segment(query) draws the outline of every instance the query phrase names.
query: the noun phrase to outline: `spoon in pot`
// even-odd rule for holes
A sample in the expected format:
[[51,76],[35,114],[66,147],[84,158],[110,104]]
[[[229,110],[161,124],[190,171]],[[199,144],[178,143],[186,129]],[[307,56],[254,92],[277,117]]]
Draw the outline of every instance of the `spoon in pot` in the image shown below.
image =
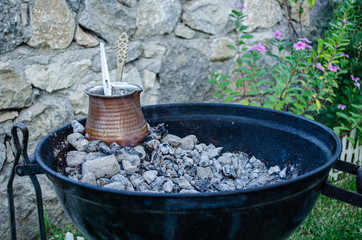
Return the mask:
[[118,82],[122,81],[123,68],[125,64],[128,50],[129,39],[125,31],[119,38],[117,44],[117,74],[116,81]]
[[111,96],[112,94],[110,80],[109,75],[106,58],[105,53],[104,44],[102,41],[100,44],[101,63],[102,75],[102,79],[104,94],[106,96]]

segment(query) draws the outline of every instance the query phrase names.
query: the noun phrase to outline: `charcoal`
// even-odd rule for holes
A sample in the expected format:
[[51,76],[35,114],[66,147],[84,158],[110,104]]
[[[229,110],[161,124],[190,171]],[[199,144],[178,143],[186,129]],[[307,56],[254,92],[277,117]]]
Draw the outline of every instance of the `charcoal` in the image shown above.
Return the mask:
[[298,166],[289,164],[282,167],[282,171],[280,166],[267,167],[263,161],[253,156],[249,158],[248,154],[241,152],[236,153],[224,152],[222,147],[216,147],[212,144],[198,143],[197,136],[189,135],[183,138],[168,133],[163,124],[153,128],[149,127],[149,132],[144,142],[137,146],[131,147],[121,147],[114,142],[109,146],[101,141],[89,141],[79,131],[68,135],[67,140],[77,151],[72,150],[67,153],[64,174],[71,179],[85,183],[119,190],[161,193],[186,193],[229,191],[251,188],[279,182],[299,176]]
[[70,167],[76,167],[80,165],[84,160],[87,153],[78,151],[69,151],[67,154],[66,159],[67,165]]
[[287,167],[286,167],[282,170],[281,170],[279,174],[280,178],[282,178],[282,179],[286,177],[287,169]]
[[154,128],[150,128],[150,131],[148,133],[149,136],[155,139],[159,140],[164,137],[168,134],[168,130],[164,127],[164,124],[160,124]]
[[244,188],[246,185],[245,181],[243,181],[239,179],[238,179],[234,181],[235,188],[239,190],[241,189],[245,189]]
[[183,159],[183,163],[185,167],[192,167],[194,165],[193,160],[192,158],[186,157],[184,158]]
[[233,188],[226,184],[219,181],[217,181],[212,184],[212,185],[216,190],[221,191],[230,191],[234,190]]
[[157,153],[159,152],[152,152],[151,159],[151,163],[152,163],[156,165],[157,165],[161,164],[162,160],[162,156],[159,154]]
[[150,141],[144,142],[144,144],[143,144],[146,151],[146,153],[150,154],[154,151],[157,151],[160,144],[160,142],[159,141],[155,139],[151,139]]
[[203,143],[195,145],[195,149],[200,153],[204,152],[205,150],[206,152],[207,146],[207,145]]
[[213,176],[213,173],[210,167],[197,167],[196,173],[197,171],[197,177],[202,180],[206,178],[210,178],[210,180]]
[[83,176],[81,180],[82,183],[86,183],[92,185],[97,185],[95,176],[94,175],[92,172],[89,172],[89,173]]
[[75,120],[74,119],[71,123],[71,125],[73,129],[73,133],[78,133],[83,134],[85,129],[84,126],[77,121]]
[[230,153],[225,153],[217,159],[222,166],[227,165],[231,165],[232,163],[232,154]]
[[181,144],[181,138],[175,135],[171,134],[167,134],[161,141],[167,143],[173,147],[176,148],[180,146]]
[[236,176],[236,174],[232,166],[228,165],[224,165],[222,171],[224,176],[228,178],[235,178]]
[[167,179],[163,176],[159,176],[161,177],[157,177],[150,185],[150,190],[155,191],[160,191],[161,187],[162,189],[163,184],[166,180]]
[[105,188],[109,188],[119,190],[125,190],[126,188],[126,186],[119,182],[112,182],[114,183],[110,183],[103,186]]
[[138,152],[137,150],[136,152],[136,149],[132,147],[124,147],[123,150],[127,153],[131,155],[139,155],[137,156],[142,157],[142,153]]
[[126,177],[121,174],[117,174],[115,175],[110,179],[110,183],[117,182],[119,182],[126,186],[128,182],[128,179]]
[[149,170],[151,171],[146,171],[143,173],[143,177],[148,184],[150,184],[156,179],[158,172],[155,170]]
[[185,169],[181,168],[178,168],[176,171],[178,176],[180,176],[178,177],[184,176],[185,172]]
[[233,190],[237,189],[236,188],[233,180],[229,179],[226,179],[222,181],[222,183],[227,185]]
[[196,177],[197,173],[197,166],[193,165],[195,166],[192,166],[188,171],[187,169],[187,174],[193,177]]
[[97,140],[93,141],[89,141],[89,142],[85,147],[85,151],[89,153],[90,152],[97,152],[99,149],[99,145],[101,142],[100,140]]
[[175,153],[172,147],[167,143],[164,143],[164,142],[160,144],[159,147],[158,152],[163,155],[174,155]]
[[84,159],[84,162],[91,161],[98,158],[105,157],[106,155],[100,152],[89,152],[91,153],[87,153]]
[[149,188],[147,184],[144,180],[144,178],[140,175],[136,173],[135,173],[130,176],[130,182],[132,183],[133,187],[139,191],[144,191],[149,190]]
[[201,167],[206,167],[210,165],[210,160],[207,153],[205,153],[205,152],[201,154],[199,164]]
[[210,159],[214,158],[220,155],[221,152],[223,148],[221,147],[217,148],[211,148],[210,150],[210,147],[207,151],[207,153]]
[[109,155],[111,156],[107,156],[90,161],[84,162],[82,165],[82,169],[83,173],[81,174],[85,175],[89,172],[93,173],[97,179],[103,177],[111,177],[119,173],[120,171],[120,167],[114,155]]
[[164,182],[163,186],[163,190],[168,193],[171,193],[172,192],[174,187],[174,183],[169,179],[168,179]]
[[135,147],[134,148],[136,153],[140,158],[141,160],[145,160],[146,156],[146,152],[143,146],[139,145]]
[[212,165],[215,169],[216,172],[218,172],[222,171],[222,166],[218,160],[214,160],[212,164]]
[[98,186],[102,186],[103,187],[109,183],[109,179],[107,178],[98,178],[100,179],[96,179],[98,180],[96,181]]
[[239,153],[237,157],[238,157],[239,162],[247,162],[249,159],[247,154],[242,152],[243,153]]
[[221,173],[215,172],[213,174],[213,178],[219,179],[221,181],[223,179],[223,175]]
[[122,166],[124,170],[125,170],[127,175],[131,175],[136,172],[137,172],[138,168],[137,166],[131,164],[131,162],[127,160],[122,160]]
[[201,192],[205,192],[211,188],[211,184],[209,179],[207,178],[206,178],[202,180],[197,180],[192,184],[194,187],[196,189]]
[[80,151],[84,151],[86,146],[90,142],[80,133],[74,133],[67,136],[67,140],[76,150]]
[[116,143],[114,143],[116,142],[112,143],[109,147],[112,153],[115,154],[122,154],[122,150],[120,146]]
[[184,177],[179,177],[181,178],[177,178],[173,179],[173,182],[178,185],[181,189],[193,189],[193,188],[189,181]]
[[108,145],[103,142],[101,142],[99,143],[99,147],[98,147],[100,152],[106,155],[110,155],[114,154],[114,152]]

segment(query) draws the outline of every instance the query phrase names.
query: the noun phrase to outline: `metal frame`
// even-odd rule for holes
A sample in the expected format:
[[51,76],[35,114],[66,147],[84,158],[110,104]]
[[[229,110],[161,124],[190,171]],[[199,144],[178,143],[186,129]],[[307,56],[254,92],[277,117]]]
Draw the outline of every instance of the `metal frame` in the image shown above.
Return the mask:
[[[46,240],[46,234],[41,188],[35,174],[40,174],[44,173],[43,169],[35,162],[35,158],[32,156],[28,157],[27,149],[29,134],[27,127],[24,124],[20,123],[13,126],[11,131],[13,140],[16,148],[16,155],[8,182],[7,189],[9,204],[11,239],[17,239],[16,232],[15,209],[14,205],[13,182],[16,173],[18,176],[29,176],[35,189],[38,213],[38,217],[40,232],[40,240]],[[357,193],[352,192],[335,186],[330,183],[328,179],[326,181],[321,194],[362,208],[362,167],[357,165],[339,160],[337,160],[334,165],[333,168],[347,173],[356,175]],[[22,133],[22,142],[21,144],[18,135],[19,129]],[[19,163],[21,156],[24,160],[20,163]]]
[[[46,240],[46,232],[45,227],[43,206],[41,188],[35,174],[42,173],[41,167],[36,164],[32,164],[29,158],[27,153],[27,149],[29,134],[27,127],[24,124],[20,123],[12,127],[12,131],[11,131],[16,150],[16,155],[8,182],[7,191],[9,206],[10,223],[11,237],[13,240],[17,239],[16,230],[15,210],[14,203],[13,184],[14,178],[16,173],[21,176],[29,175],[34,187],[36,195],[37,206],[38,212],[38,217],[40,232],[40,240]],[[21,130],[23,137],[21,145],[18,134],[18,130]],[[19,162],[21,155],[23,159],[22,165],[19,165]]]

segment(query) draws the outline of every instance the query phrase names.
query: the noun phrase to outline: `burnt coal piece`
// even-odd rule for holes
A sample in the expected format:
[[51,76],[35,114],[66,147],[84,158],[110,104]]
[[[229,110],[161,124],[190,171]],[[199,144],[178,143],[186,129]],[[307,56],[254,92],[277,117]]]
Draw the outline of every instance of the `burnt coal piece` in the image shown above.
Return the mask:
[[155,127],[149,127],[148,134],[143,143],[135,147],[121,147],[114,142],[109,146],[101,141],[89,141],[83,134],[81,126],[77,121],[72,121],[73,133],[67,136],[67,140],[74,150],[68,152],[66,156],[67,166],[60,172],[65,174],[69,178],[89,184],[113,189],[133,191],[165,193],[191,193],[208,192],[231,191],[239,189],[246,189],[279,182],[298,176],[298,169],[295,165],[267,167],[261,160],[242,152],[235,153],[229,152],[223,152],[223,147],[217,147],[212,144],[199,143],[198,138],[192,134],[182,138],[169,133],[165,127],[161,124]]

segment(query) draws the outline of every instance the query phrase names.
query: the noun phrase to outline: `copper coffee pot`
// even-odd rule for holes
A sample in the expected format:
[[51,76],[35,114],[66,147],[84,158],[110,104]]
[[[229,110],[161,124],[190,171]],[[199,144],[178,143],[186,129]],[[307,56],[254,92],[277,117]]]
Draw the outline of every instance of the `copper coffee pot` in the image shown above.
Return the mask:
[[136,84],[128,82],[112,82],[112,96],[105,96],[103,90],[102,84],[92,86],[85,89],[85,93],[89,96],[89,105],[88,116],[85,127],[85,131],[88,136],[88,140],[100,140],[109,145],[114,142],[123,147],[129,146],[130,147],[138,145],[145,139],[148,130],[146,121],[141,110],[140,99],[140,93],[144,90]]

